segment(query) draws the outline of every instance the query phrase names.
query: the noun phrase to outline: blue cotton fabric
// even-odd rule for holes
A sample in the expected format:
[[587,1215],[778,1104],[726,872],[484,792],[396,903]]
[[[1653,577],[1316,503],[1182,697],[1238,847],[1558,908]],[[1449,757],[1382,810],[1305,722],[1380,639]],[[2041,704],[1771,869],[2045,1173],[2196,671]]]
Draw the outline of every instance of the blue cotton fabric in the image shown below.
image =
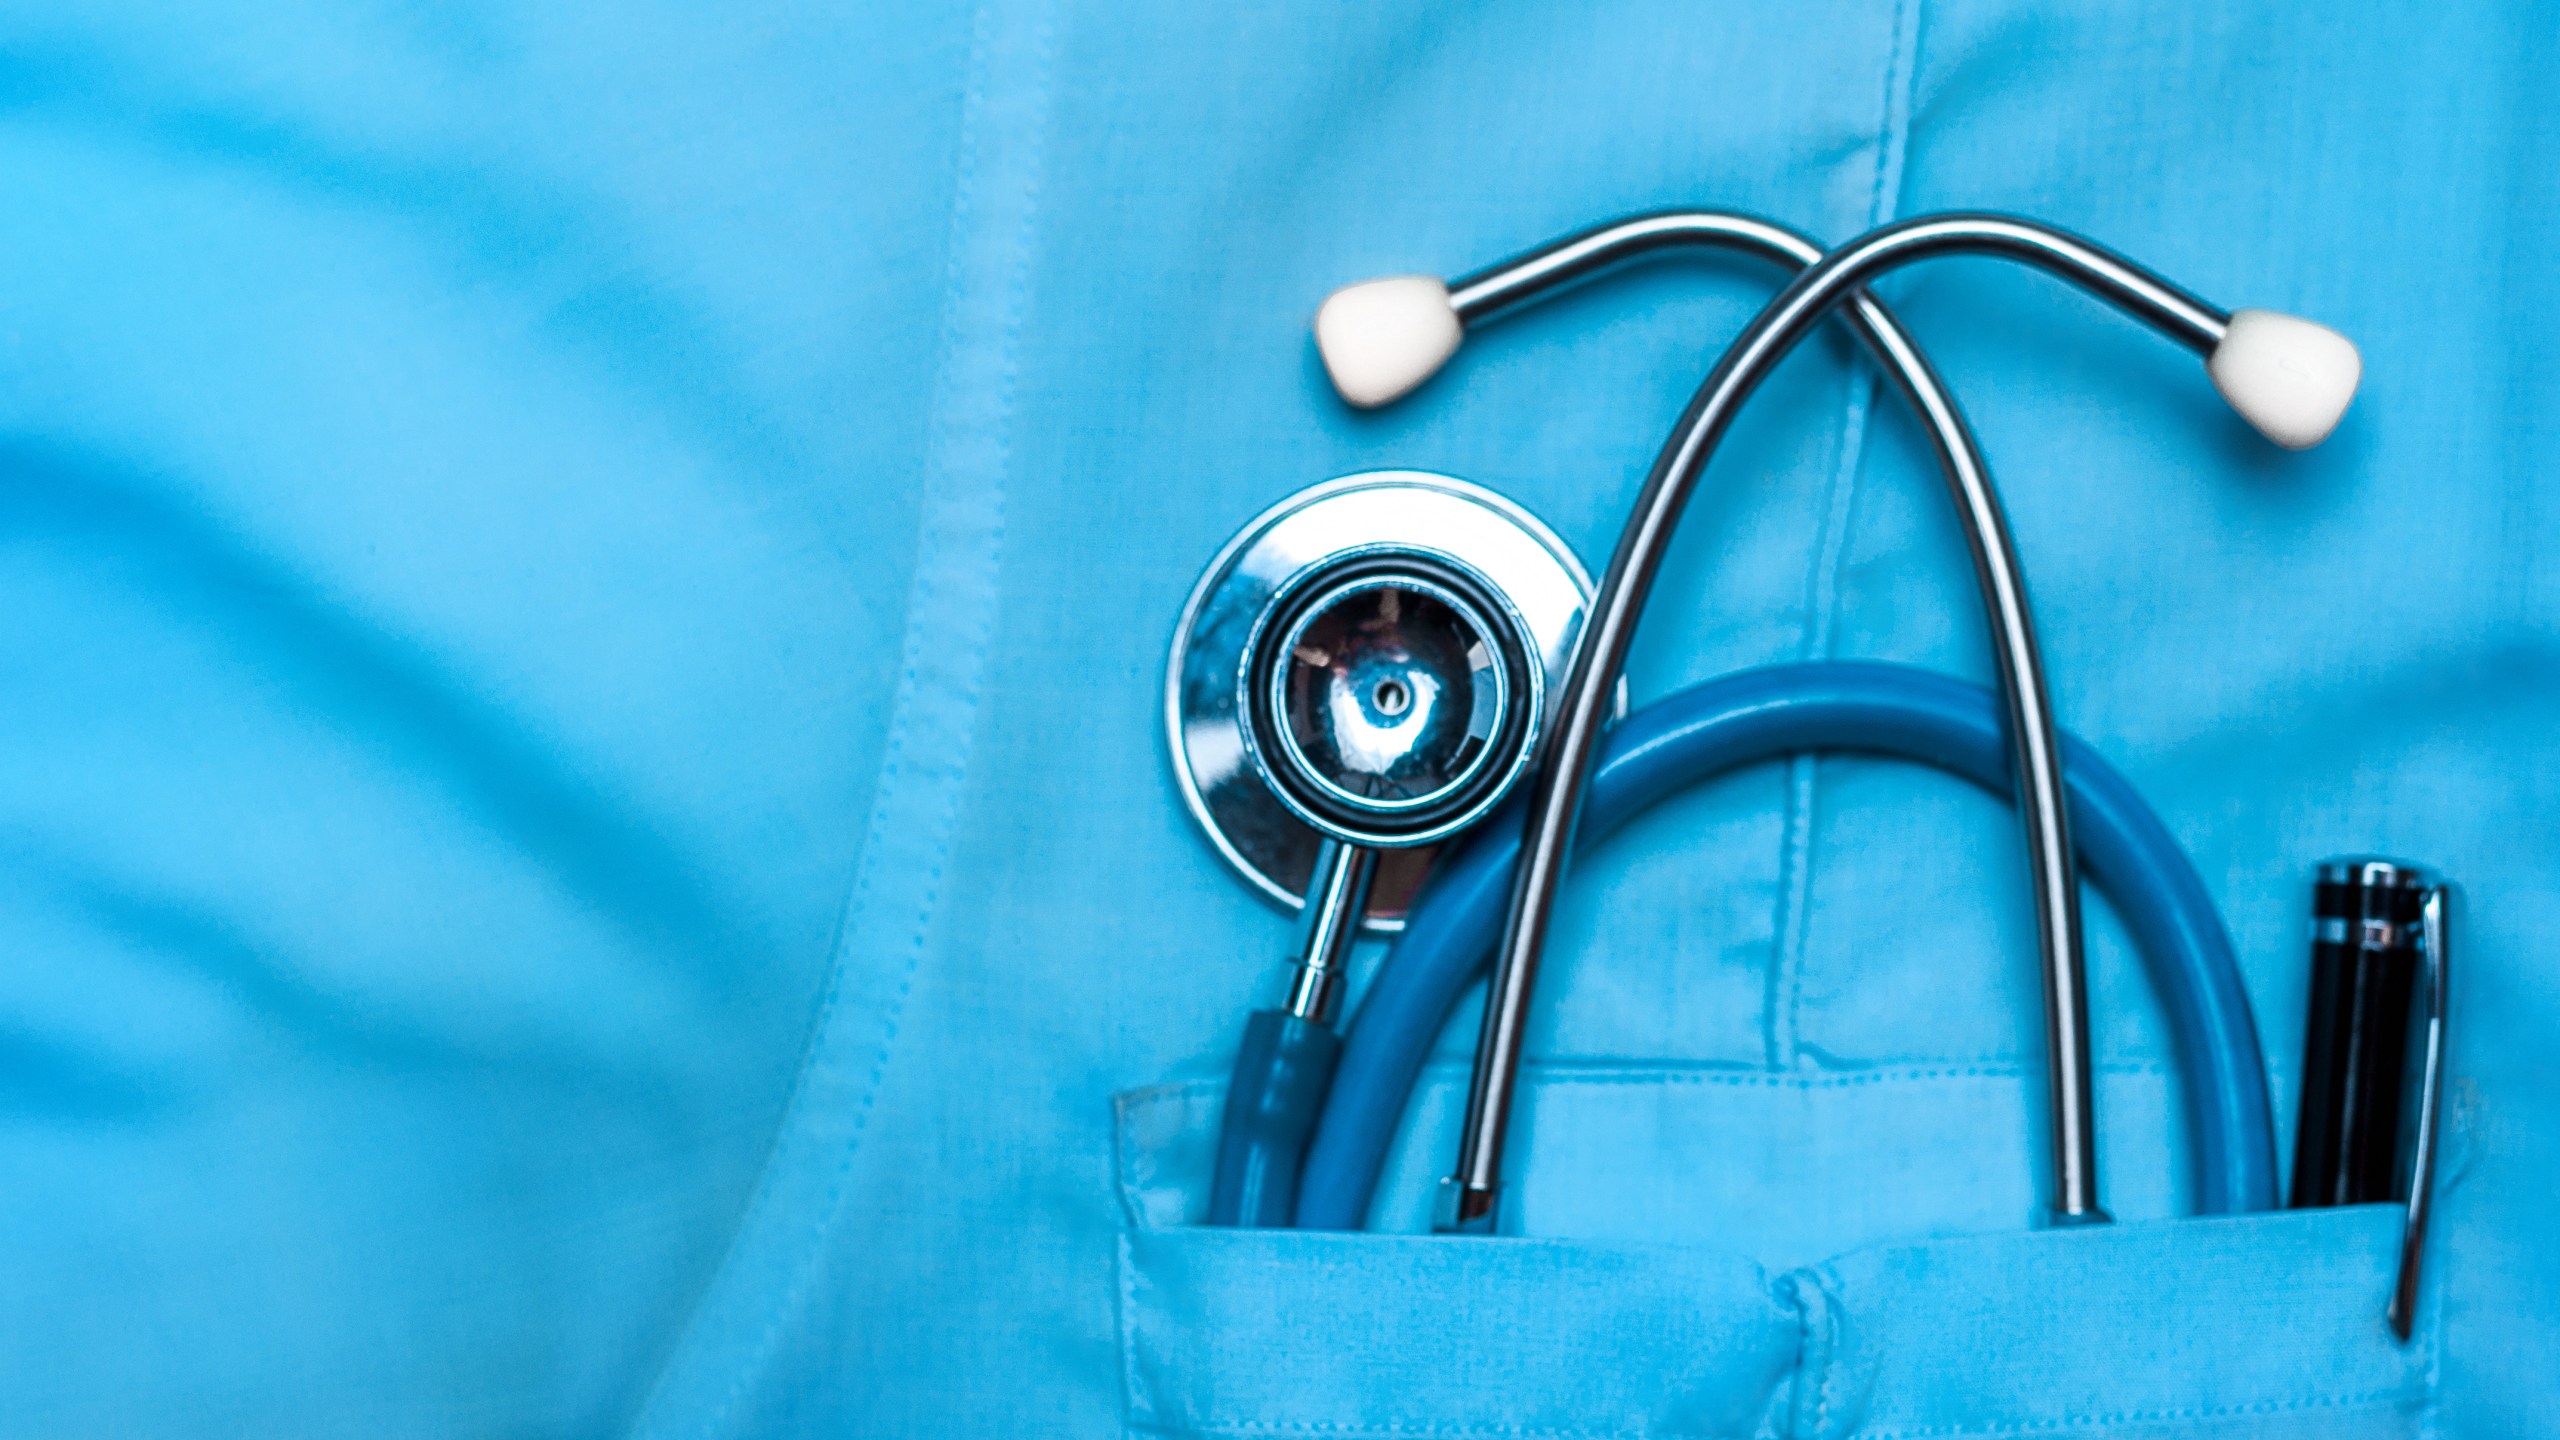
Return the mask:
[[[123,5],[12,5],[0,34],[0,658],[0,1435],[742,1436],[2505,1435],[2560,1427],[2560,1159],[2560,762],[2560,212],[2550,6],[1832,0],[1796,5],[813,4]],[[1749,208],[1831,239],[1933,208],[2013,208],[2102,238],[2216,300],[2312,315],[2364,347],[2365,390],[2328,446],[2282,455],[2225,412],[2188,356],[2052,282],[1979,260],[1938,264],[1883,287],[1967,404],[2007,495],[2064,721],[2144,789],[2226,909],[2290,1127],[2306,981],[2307,880],[2323,856],[2377,850],[2433,864],[2465,884],[2441,1213],[2415,1339],[2382,1325],[2397,1225],[2389,1209],[2189,1220],[2180,1088],[2157,1004],[2103,906],[2089,917],[2109,1230],[2037,1230],[2041,1033],[2028,901],[2008,812],[1958,782],[1885,762],[1811,757],[1734,776],[1649,812],[1582,865],[1543,979],[1504,1238],[1418,1234],[1455,1122],[1472,1014],[1461,1014],[1420,1091],[1368,1236],[1296,1236],[1199,1228],[1220,1085],[1247,1010],[1277,995],[1291,926],[1223,867],[1175,798],[1158,729],[1163,647],[1197,570],[1244,519],[1309,482],[1373,467],[1437,469],[1516,496],[1597,564],[1680,403],[1777,277],[1722,259],[1659,265],[1487,330],[1427,389],[1375,416],[1331,398],[1304,328],[1327,289],[1379,272],[1457,273],[1596,219],[1675,204]],[[1629,670],[1635,699],[1756,663],[1871,656],[1990,678],[1967,558],[1919,432],[1845,342],[1826,337],[1758,394],[1689,513]]]

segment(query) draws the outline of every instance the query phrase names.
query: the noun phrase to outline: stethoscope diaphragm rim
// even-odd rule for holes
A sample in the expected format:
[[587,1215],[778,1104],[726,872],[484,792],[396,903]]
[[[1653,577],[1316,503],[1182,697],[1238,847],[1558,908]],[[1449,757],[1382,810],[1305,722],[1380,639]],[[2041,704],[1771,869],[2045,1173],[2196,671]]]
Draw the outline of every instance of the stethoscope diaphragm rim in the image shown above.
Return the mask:
[[[1272,793],[1249,757],[1235,679],[1252,627],[1277,588],[1329,555],[1400,547],[1454,556],[1510,602],[1537,651],[1543,694],[1551,698],[1559,686],[1594,585],[1589,574],[1564,540],[1515,501],[1460,478],[1418,470],[1378,470],[1345,475],[1310,486],[1269,507],[1237,531],[1206,566],[1183,606],[1172,637],[1164,680],[1163,723],[1176,792],[1214,850],[1257,891],[1285,909],[1298,910],[1322,836]],[[1366,920],[1370,931],[1394,933],[1440,846],[1432,842],[1383,855]]]

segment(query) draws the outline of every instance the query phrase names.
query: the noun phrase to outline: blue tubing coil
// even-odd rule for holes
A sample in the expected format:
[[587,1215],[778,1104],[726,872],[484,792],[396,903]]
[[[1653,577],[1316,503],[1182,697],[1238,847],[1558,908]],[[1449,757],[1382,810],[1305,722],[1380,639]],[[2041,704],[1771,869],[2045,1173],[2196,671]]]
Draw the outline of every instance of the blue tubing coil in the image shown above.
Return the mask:
[[1291,1225],[1300,1183],[1300,1168],[1338,1061],[1341,1040],[1332,1029],[1282,1010],[1268,1009],[1253,1011],[1232,1072],[1221,1130],[1207,1224],[1282,1229]]
[[[2275,1209],[2278,1186],[2272,1112],[2258,1032],[2232,947],[2213,900],[2179,844],[2128,782],[2074,736],[2061,742],[2071,825],[2080,864],[2114,903],[2166,1008],[2192,1111],[2198,1208],[2207,1214]],[[1810,751],[1862,752],[1930,763],[2006,798],[2011,794],[2009,750],[1997,697],[1987,688],[1906,666],[1867,661],[1779,665],[1731,674],[1675,693],[1627,717],[1606,737],[1582,818],[1579,843],[1595,842],[1649,806],[1688,786],[1740,767]],[[1305,1229],[1360,1229],[1411,1093],[1433,1045],[1465,992],[1485,973],[1498,938],[1522,829],[1517,806],[1485,824],[1460,852],[1443,860],[1349,1026],[1327,1100],[1302,1169],[1295,1224]]]

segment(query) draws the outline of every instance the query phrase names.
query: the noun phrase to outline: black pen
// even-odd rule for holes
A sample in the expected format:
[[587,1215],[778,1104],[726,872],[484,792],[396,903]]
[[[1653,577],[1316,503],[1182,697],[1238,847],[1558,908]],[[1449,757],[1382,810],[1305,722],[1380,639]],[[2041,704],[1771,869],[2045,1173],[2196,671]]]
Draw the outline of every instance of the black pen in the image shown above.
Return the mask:
[[2311,978],[2291,1205],[2298,1208],[2403,1200],[2401,1164],[2406,1065],[2415,982],[2420,964],[2419,923],[2431,882],[2422,871],[2393,861],[2360,858],[2329,861],[2321,867],[2315,887]]

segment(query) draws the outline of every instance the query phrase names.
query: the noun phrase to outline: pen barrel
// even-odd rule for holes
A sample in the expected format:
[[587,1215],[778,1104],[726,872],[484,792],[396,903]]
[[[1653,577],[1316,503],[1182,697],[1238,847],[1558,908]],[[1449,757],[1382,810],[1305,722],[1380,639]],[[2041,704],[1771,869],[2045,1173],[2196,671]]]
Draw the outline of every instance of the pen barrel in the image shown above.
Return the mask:
[[2323,864],[2315,888],[2310,992],[2291,1203],[2296,1209],[2404,1199],[2400,1160],[2414,987],[2420,964],[2420,921],[2430,881],[2413,867],[2377,860],[2344,860]]

